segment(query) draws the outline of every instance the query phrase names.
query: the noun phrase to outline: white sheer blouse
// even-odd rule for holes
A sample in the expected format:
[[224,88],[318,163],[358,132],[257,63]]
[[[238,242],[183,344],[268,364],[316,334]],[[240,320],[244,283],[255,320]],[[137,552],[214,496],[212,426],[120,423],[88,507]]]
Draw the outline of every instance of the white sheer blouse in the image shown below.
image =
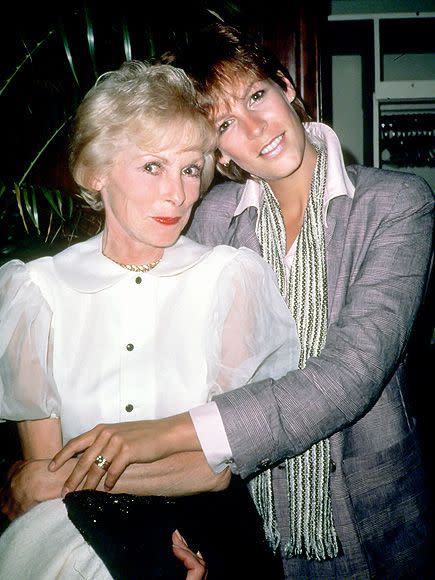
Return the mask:
[[0,418],[12,420],[29,420],[48,417],[60,417],[64,442],[101,422],[115,422],[163,417],[181,412],[210,400],[215,393],[268,377],[277,378],[296,366],[299,355],[299,346],[294,322],[278,291],[274,274],[268,265],[252,251],[221,246],[209,249],[183,237],[171,248],[166,249],[161,263],[147,274],[131,273],[102,256],[101,235],[73,246],[53,257],[42,258],[25,264],[17,260],[10,261],[0,269]]

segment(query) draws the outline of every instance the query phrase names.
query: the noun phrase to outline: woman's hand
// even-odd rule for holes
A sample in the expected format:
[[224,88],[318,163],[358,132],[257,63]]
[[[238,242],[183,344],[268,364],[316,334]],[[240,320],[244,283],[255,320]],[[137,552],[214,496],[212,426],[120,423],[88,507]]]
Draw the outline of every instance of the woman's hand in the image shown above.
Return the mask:
[[9,470],[5,481],[0,490],[0,509],[2,513],[12,520],[43,501],[61,496],[61,491],[65,480],[71,472],[76,463],[75,459],[68,461],[57,473],[51,473],[48,469],[49,459],[39,459],[37,460],[21,460],[14,463]]
[[19,460],[12,464],[12,465],[9,469],[4,481],[1,486],[0,491],[0,510],[9,520],[13,520],[19,515],[32,507],[37,503],[31,495],[27,497],[27,493],[31,492],[29,486],[25,485],[21,490],[24,494],[24,498],[20,493],[16,494],[14,492],[14,478],[18,478],[27,461]]
[[69,441],[62,450],[55,455],[49,467],[52,472],[57,470],[77,454],[82,453],[73,471],[66,481],[61,495],[75,490],[80,486],[84,489],[95,489],[105,475],[104,486],[107,490],[111,490],[128,465],[135,463],[147,463],[156,461],[177,452],[188,451],[200,451],[201,448],[188,412],[182,414],[158,420],[141,421],[98,425],[91,430]]
[[208,574],[206,564],[200,553],[194,554],[192,550],[190,550],[186,542],[177,530],[175,530],[172,535],[173,549],[174,554],[184,565],[188,571],[186,578],[186,580],[205,580]]

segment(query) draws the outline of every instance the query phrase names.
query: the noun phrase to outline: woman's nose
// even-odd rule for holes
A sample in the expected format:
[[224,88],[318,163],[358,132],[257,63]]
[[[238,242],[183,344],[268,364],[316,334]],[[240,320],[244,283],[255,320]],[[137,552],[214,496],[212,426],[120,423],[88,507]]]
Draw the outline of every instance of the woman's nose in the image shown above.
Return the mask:
[[255,113],[247,114],[244,121],[246,133],[249,138],[255,138],[259,136],[263,133],[265,129],[267,124],[264,118]]
[[169,180],[165,189],[164,196],[165,194],[165,200],[173,204],[174,205],[179,206],[183,204],[186,198],[183,181],[180,177],[176,177]]

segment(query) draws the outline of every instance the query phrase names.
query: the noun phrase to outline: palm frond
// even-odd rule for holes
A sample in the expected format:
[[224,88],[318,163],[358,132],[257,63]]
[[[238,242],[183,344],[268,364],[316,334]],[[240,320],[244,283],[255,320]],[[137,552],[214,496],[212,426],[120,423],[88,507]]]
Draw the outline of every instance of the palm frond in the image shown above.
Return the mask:
[[128,61],[132,60],[132,55],[131,40],[128,25],[125,17],[124,16],[122,20],[122,24],[123,44],[125,57],[126,61]]
[[23,175],[19,181],[18,185],[21,185],[24,181],[35,164],[42,154],[53,140],[62,130],[71,119],[73,115],[70,115],[53,133],[46,142],[43,147],[39,150],[37,154],[33,159]]
[[42,186],[41,190],[46,200],[48,201],[49,205],[62,221],[65,219],[62,211],[63,205],[64,195],[58,190],[50,190],[49,188]]
[[75,81],[78,87],[80,87],[80,83],[75,69],[71,52],[68,39],[63,25],[60,25],[60,32],[62,40],[63,45],[67,59]]
[[17,207],[18,207],[21,219],[27,234],[29,234],[29,228],[28,228],[23,209],[22,205],[21,196],[21,192],[20,188],[18,184],[14,184],[14,191],[16,198],[17,203]]
[[25,185],[21,187],[21,189],[24,203],[27,214],[32,222],[38,233],[38,235],[40,234],[39,223],[39,215],[34,188],[31,186],[25,186]]
[[95,79],[99,77],[97,70],[96,58],[95,47],[95,40],[93,27],[92,22],[89,11],[87,2],[85,2],[84,6],[86,25],[86,35],[88,44],[89,52],[91,59]]
[[221,21],[221,22],[225,22],[223,18],[216,12],[210,9],[207,9],[205,10],[217,19]]
[[[162,21],[160,6],[145,5],[121,6],[118,12],[102,11],[101,4],[95,0],[80,0],[73,9],[68,3],[60,3],[54,12],[45,13],[34,5],[32,18],[17,19],[12,39],[18,39],[15,47],[18,64],[5,81],[0,80],[0,96],[5,107],[4,137],[8,144],[8,157],[5,165],[10,175],[0,174],[0,221],[9,225],[2,231],[15,232],[20,236],[27,234],[39,243],[51,243],[58,238],[67,243],[102,228],[103,219],[93,215],[71,193],[64,190],[64,179],[58,173],[60,147],[64,148],[63,133],[84,93],[82,87],[90,86],[101,73],[118,67],[123,56],[126,61],[136,58],[152,61],[160,54],[178,44],[186,44],[192,31],[199,25],[188,6],[168,11],[167,17]],[[199,19],[229,21],[240,16],[240,3],[235,0],[225,1],[197,0],[195,14]]]
[[52,29],[41,41],[37,42],[33,49],[29,51],[27,48],[26,44],[23,40],[23,44],[26,50],[26,54],[22,61],[17,65],[15,70],[9,78],[8,78],[0,89],[0,97],[11,82],[24,66],[27,62],[31,60],[33,54],[47,41],[50,36],[54,34],[54,32]]

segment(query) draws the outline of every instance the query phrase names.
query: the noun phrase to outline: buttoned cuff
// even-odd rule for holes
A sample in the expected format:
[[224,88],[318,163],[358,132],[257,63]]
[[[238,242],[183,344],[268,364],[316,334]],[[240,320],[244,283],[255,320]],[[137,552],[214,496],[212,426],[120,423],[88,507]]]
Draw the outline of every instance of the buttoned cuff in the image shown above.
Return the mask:
[[203,451],[210,467],[215,473],[219,473],[229,466],[233,464],[232,453],[219,410],[215,402],[210,402],[190,410],[190,415]]

